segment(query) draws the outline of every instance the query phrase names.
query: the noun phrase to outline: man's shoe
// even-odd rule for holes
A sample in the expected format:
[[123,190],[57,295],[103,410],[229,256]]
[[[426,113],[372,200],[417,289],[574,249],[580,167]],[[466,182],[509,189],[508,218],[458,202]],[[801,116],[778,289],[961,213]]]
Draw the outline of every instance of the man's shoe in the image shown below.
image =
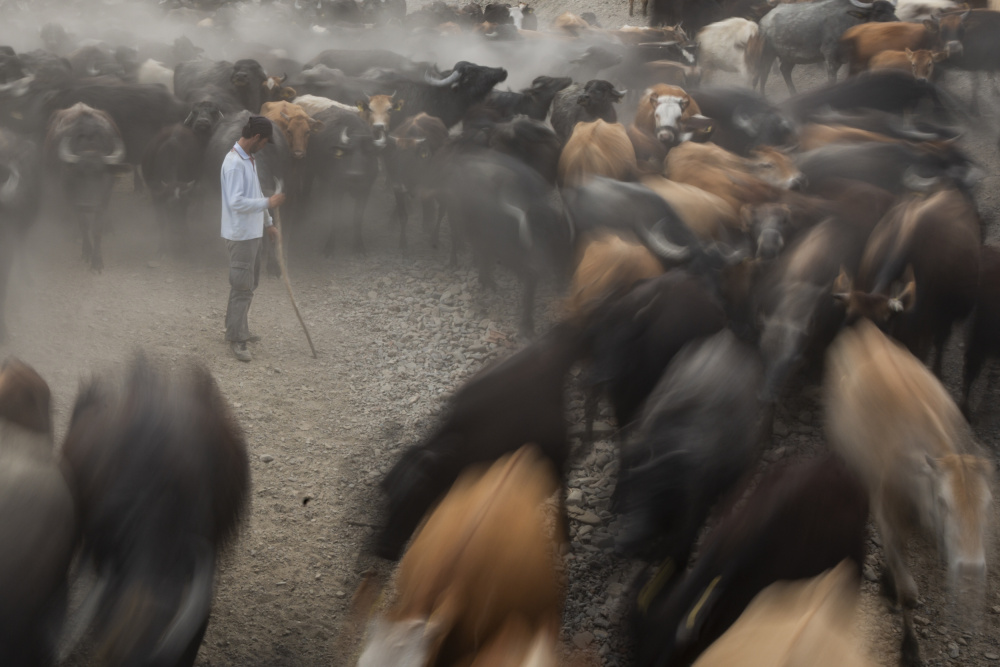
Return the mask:
[[246,342],[255,343],[260,341],[262,336],[254,334],[251,334],[247,340]]
[[236,359],[245,362],[250,362],[252,359],[251,353],[247,348],[245,342],[239,342],[233,341],[231,344],[231,350]]

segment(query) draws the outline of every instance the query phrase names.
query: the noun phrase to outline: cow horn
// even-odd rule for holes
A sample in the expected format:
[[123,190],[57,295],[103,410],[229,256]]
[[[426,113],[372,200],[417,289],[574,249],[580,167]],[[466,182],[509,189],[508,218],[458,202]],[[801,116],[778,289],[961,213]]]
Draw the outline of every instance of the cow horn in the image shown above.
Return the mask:
[[0,84],[0,93],[10,91],[12,91],[12,95],[16,97],[26,93],[29,85],[34,79],[34,75],[30,75],[15,80],[9,83],[4,84]]
[[192,122],[194,118],[194,113],[192,110],[188,115],[183,122],[183,125],[189,127]]
[[59,161],[69,164],[75,164],[80,161],[80,157],[71,151],[69,145],[70,138],[67,136],[63,136],[58,145],[58,157]]
[[0,204],[8,205],[12,203],[17,192],[20,180],[20,173],[16,166],[12,166],[9,171],[9,175],[0,190]]
[[448,77],[441,79],[436,79],[426,72],[424,78],[426,83],[436,87],[443,87],[448,86],[456,82],[459,78],[461,74],[459,71],[455,70]]
[[904,173],[901,179],[902,184],[909,189],[913,191],[922,192],[926,191],[938,185],[940,179],[937,177],[932,177],[928,178],[917,175],[913,167],[908,167]]
[[874,1],[871,3],[866,3],[859,0],[850,0],[850,2],[853,6],[864,9],[871,9],[874,3]]
[[150,659],[150,664],[175,664],[186,649],[199,628],[208,616],[212,597],[215,563],[213,550],[206,540],[202,539],[194,547],[194,569],[189,588],[169,626],[163,634]]
[[349,144],[349,138],[348,134],[347,127],[344,127],[341,134],[340,139],[341,143],[345,145]]
[[124,144],[121,138],[116,136],[112,153],[104,157],[103,160],[105,164],[119,164],[124,161],[125,155],[126,153]]
[[636,230],[642,241],[650,250],[663,259],[672,262],[680,263],[690,259],[691,253],[690,249],[686,247],[674,244],[667,239],[663,234],[657,231],[660,226],[664,221],[660,221],[654,226],[653,230],[649,230],[640,224],[635,225]]

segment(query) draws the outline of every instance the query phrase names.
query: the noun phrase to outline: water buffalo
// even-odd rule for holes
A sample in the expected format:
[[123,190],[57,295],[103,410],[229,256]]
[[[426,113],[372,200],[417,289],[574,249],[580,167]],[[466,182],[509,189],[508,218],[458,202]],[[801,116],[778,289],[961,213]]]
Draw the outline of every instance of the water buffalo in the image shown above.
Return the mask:
[[251,59],[244,59],[231,63],[227,61],[194,61],[181,63],[176,67],[174,77],[174,93],[179,99],[190,102],[192,93],[205,86],[212,85],[230,94],[239,104],[240,108],[256,113],[259,112],[263,99],[263,87],[266,82],[267,76],[259,63]]
[[148,146],[142,161],[142,174],[158,220],[160,236],[160,251],[165,252],[171,240],[177,240],[186,229],[187,212],[195,186],[202,172],[202,163],[207,142],[186,126],[179,124],[164,129]]
[[104,224],[116,172],[130,167],[125,163],[125,146],[116,124],[108,114],[79,103],[52,116],[46,141],[46,155],[56,171],[65,205],[77,220],[83,240],[83,258],[94,271],[100,272],[104,266],[101,245]]
[[63,449],[77,494],[81,517],[85,557],[99,577],[83,607],[96,610],[92,629],[98,652],[111,664],[139,664],[191,667],[208,624],[218,553],[236,533],[248,502],[249,466],[245,440],[211,375],[202,366],[166,374],[141,357],[132,361],[122,384],[97,379],[85,384],[77,397]]
[[[406,204],[407,195],[421,201],[424,229],[432,229],[435,241],[443,210],[433,194],[437,187],[440,167],[434,157],[446,145],[448,138],[448,130],[440,120],[423,114],[419,114],[404,121],[389,137],[390,141],[384,154],[384,162],[388,177],[391,181],[396,203],[392,218],[400,225],[400,247],[406,247],[406,230],[408,219]],[[439,209],[435,216],[435,208]]]
[[617,115],[613,105],[623,99],[624,91],[616,90],[611,82],[596,79],[588,81],[585,85],[573,84],[559,91],[553,99],[551,123],[562,144],[568,140],[577,122],[592,122],[599,119],[611,124],[617,122]]

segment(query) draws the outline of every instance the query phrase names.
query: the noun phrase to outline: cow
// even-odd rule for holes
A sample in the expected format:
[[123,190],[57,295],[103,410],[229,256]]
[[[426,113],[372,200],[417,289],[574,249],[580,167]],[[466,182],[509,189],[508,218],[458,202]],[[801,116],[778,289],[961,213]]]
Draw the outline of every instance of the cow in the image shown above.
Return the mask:
[[444,212],[434,195],[440,170],[435,157],[448,141],[448,130],[440,120],[422,113],[407,119],[389,135],[389,145],[383,155],[387,176],[391,183],[396,204],[392,217],[400,226],[400,246],[406,248],[406,230],[408,219],[406,200],[408,195],[418,199],[422,205],[423,225],[425,229],[433,229],[433,239],[437,239],[437,229]]
[[617,123],[617,115],[613,106],[624,97],[624,91],[616,90],[609,81],[594,79],[582,86],[574,83],[556,94],[552,103],[551,123],[561,142],[565,144],[578,122],[592,122],[599,119],[609,123]]
[[658,172],[668,151],[678,144],[702,136],[706,139],[713,126],[712,120],[702,116],[698,105],[689,94],[679,87],[665,84],[657,84],[645,90],[640,99],[634,120],[628,129],[628,136],[633,146],[636,158],[640,162],[651,162],[654,172]]
[[563,322],[522,350],[480,372],[458,389],[450,401],[445,417],[428,438],[406,450],[380,483],[387,498],[387,517],[375,540],[375,554],[394,561],[426,513],[454,482],[462,471],[473,464],[492,461],[517,450],[525,443],[534,443],[553,467],[560,482],[565,482],[566,464],[570,451],[565,413],[564,385],[571,366],[582,357],[584,348],[582,336],[574,326]]
[[971,429],[945,388],[925,366],[902,347],[887,338],[870,320],[864,319],[842,332],[827,354],[827,374],[823,387],[826,433],[832,449],[840,454],[868,488],[884,551],[886,593],[903,607],[903,665],[922,664],[910,609],[917,603],[917,586],[910,572],[906,545],[908,533],[919,526],[928,534],[947,566],[949,586],[962,602],[983,592],[986,579],[986,535],[993,512],[990,482],[994,466],[979,454]]
[[626,554],[640,554],[672,563],[675,575],[685,570],[698,533],[714,503],[746,474],[756,459],[761,368],[755,351],[737,340],[731,332],[725,331],[689,344],[674,356],[645,403],[632,437],[622,450],[620,475],[612,499],[612,509],[621,515],[622,529],[615,547]]
[[559,487],[559,479],[537,448],[528,445],[500,459],[485,472],[469,471],[462,475],[427,520],[401,561],[396,582],[397,599],[382,619],[375,620],[358,662],[359,667],[412,664],[462,664],[497,648],[487,648],[499,639],[512,622],[527,623],[529,635],[542,631],[553,645],[558,635],[564,586],[554,554],[562,538],[552,538],[539,506]]
[[107,44],[92,44],[76,49],[66,57],[75,76],[79,78],[89,77],[108,76],[120,79],[125,79],[125,71],[121,64],[115,57],[114,51]]
[[125,145],[116,124],[108,114],[81,103],[52,115],[45,145],[46,156],[56,173],[64,203],[78,223],[83,241],[83,258],[95,272],[101,272],[104,266],[101,243],[105,219],[116,172],[129,168],[125,161]]
[[962,409],[967,418],[972,418],[970,398],[972,387],[988,358],[999,356],[997,333],[1000,329],[1000,259],[1000,249],[993,245],[983,245],[980,254],[980,275],[975,307],[966,332],[962,393]]
[[160,239],[160,252],[166,252],[170,244],[179,240],[186,230],[187,212],[194,193],[194,189],[201,175],[207,139],[200,137],[185,125],[178,124],[164,129],[148,146],[142,160],[142,175],[158,219]]
[[749,156],[752,150],[761,146],[787,146],[795,143],[797,127],[787,113],[747,89],[722,86],[703,86],[690,93],[702,114],[713,120],[713,128],[711,138],[712,143],[744,157]]
[[544,121],[547,116],[555,95],[572,84],[572,79],[568,77],[557,77],[539,76],[533,80],[531,86],[518,92],[506,91],[492,91],[483,102],[484,106],[496,112],[498,120],[508,120],[517,115],[524,115],[535,120]]
[[[310,141],[311,148],[304,161],[303,201],[307,201],[317,180],[326,185],[322,189],[332,192],[333,196],[343,198],[349,196],[354,200],[353,216],[354,250],[364,254],[363,226],[364,216],[372,186],[378,174],[378,149],[375,145],[369,125],[356,114],[332,108],[317,114],[315,120],[322,122],[322,129],[313,134]],[[336,214],[338,207],[333,207],[334,214],[330,214],[329,231],[322,251],[327,258],[333,254],[336,244]]]
[[883,24],[873,23],[861,24],[846,30],[840,39],[840,46],[847,58],[849,75],[855,75],[868,68],[872,58],[885,51],[922,50],[940,50],[945,47],[941,39],[939,23],[935,20],[927,20],[921,23],[892,22]]
[[708,25],[698,32],[697,37],[699,65],[707,72],[719,71],[735,73],[750,82],[753,69],[747,57],[747,44],[758,35],[758,24],[743,18],[733,17]]
[[952,0],[898,0],[896,4],[896,15],[900,21],[911,22],[919,22],[930,19],[939,18],[942,14],[959,8],[960,5]]
[[473,150],[452,160],[446,170],[444,191],[449,220],[454,234],[463,232],[471,244],[481,286],[491,290],[496,288],[492,270],[498,261],[518,274],[523,290],[519,331],[526,336],[532,335],[534,328],[534,296],[539,279],[546,274],[552,275],[558,280],[567,280],[571,270],[571,229],[550,197],[550,188],[538,172],[515,158],[493,151]]
[[844,31],[865,21],[884,22],[897,21],[892,4],[884,0],[874,0],[870,4],[859,0],[820,0],[816,2],[782,4],[771,11],[760,21],[760,34],[763,39],[763,49],[754,82],[763,94],[773,61],[778,58],[780,62],[780,70],[790,94],[797,92],[790,73],[796,64],[825,62],[828,78],[831,82],[836,80],[837,73],[843,61],[839,40]]
[[493,149],[519,159],[539,172],[549,185],[556,186],[558,165],[561,152],[561,145],[554,131],[547,123],[524,116],[516,116],[509,121],[494,125],[489,136],[489,146]]
[[372,95],[356,102],[359,115],[371,128],[376,147],[383,148],[387,141],[387,134],[391,125],[391,115],[400,113],[405,105],[405,99],[395,99],[395,92],[391,95]]
[[0,128],[0,176],[3,180],[0,190],[0,343],[4,342],[8,335],[5,313],[7,286],[14,260],[27,232],[37,219],[41,208],[43,179],[41,163],[36,144],[5,128]]
[[190,111],[182,124],[188,128],[204,143],[208,141],[224,117],[222,110],[213,102],[206,100],[192,104]]
[[720,197],[695,186],[670,180],[657,175],[645,175],[640,180],[641,184],[654,192],[667,202],[690,230],[703,242],[721,241],[731,243],[737,240],[743,232],[740,218],[729,203]]
[[835,568],[809,580],[774,583],[759,593],[732,626],[698,658],[692,667],[722,667],[736,663],[751,655],[757,664],[772,667],[792,667],[804,659],[816,667],[874,667],[875,663],[863,651],[854,629],[858,595],[857,567],[845,560]]
[[174,93],[180,100],[191,101],[189,97],[200,88],[208,85],[215,86],[232,96],[241,108],[256,114],[260,111],[264,86],[267,76],[259,63],[251,59],[243,59],[233,63],[226,61],[193,61],[180,63],[175,69],[174,78]]
[[280,76],[268,76],[262,84],[261,99],[262,103],[275,102],[292,102],[297,95],[297,91],[293,87],[283,85],[287,79],[287,73]]
[[591,177],[601,176],[618,180],[631,180],[638,171],[635,152],[625,127],[618,123],[608,123],[600,119],[592,122],[581,122],[576,124],[560,155],[558,166],[558,182],[565,187],[577,187],[586,183]]
[[296,160],[300,160],[306,155],[311,132],[317,132],[323,130],[323,123],[309,116],[302,107],[289,102],[266,102],[261,108],[261,114],[269,119],[285,136],[286,141],[290,147],[292,156]]
[[885,50],[874,56],[868,63],[869,70],[874,71],[889,69],[899,70],[911,73],[916,79],[927,81],[933,79],[934,65],[948,57],[944,51],[933,51],[926,49],[912,50],[907,48],[902,51]]
[[31,366],[11,357],[0,364],[0,539],[3,545],[0,561],[0,587],[5,591],[0,601],[0,661],[7,665],[55,665],[57,645],[67,607],[68,589],[67,575],[75,550],[78,534],[77,509],[69,484],[55,457],[51,413],[51,394],[47,384]]
[[310,116],[314,116],[320,112],[330,108],[335,108],[346,112],[359,113],[358,107],[341,103],[328,98],[307,94],[295,97],[292,103],[298,105]]
[[156,84],[163,85],[173,95],[173,87],[174,71],[158,61],[151,59],[146,59],[140,66],[137,75],[137,83],[142,84]]
[[167,373],[140,356],[131,361],[122,384],[96,378],[80,388],[62,450],[77,494],[86,560],[98,576],[88,608],[96,609],[94,628],[95,649],[112,664],[192,665],[208,623],[219,551],[234,537],[247,508],[250,472],[245,439],[209,372],[200,366]]
[[[942,189],[928,196],[913,196],[905,198],[887,214],[872,233],[853,284],[845,278],[834,296],[846,304],[848,321],[866,317],[885,328],[919,358],[925,360],[934,351],[933,370],[940,378],[944,351],[954,324],[966,318],[974,308],[979,279],[979,260],[981,244],[980,219],[972,203],[956,189]],[[901,296],[896,296],[892,286],[900,281],[905,286]]]
[[939,19],[941,38],[949,54],[946,66],[973,72],[971,111],[976,114],[979,109],[980,72],[994,73],[1000,69],[1000,47],[995,40],[995,36],[1000,28],[1000,12],[986,9],[971,9],[973,10],[951,12],[943,15]]
[[641,243],[624,232],[601,231],[595,234],[588,234],[587,239],[581,242],[581,249],[564,307],[566,319],[585,325],[603,300],[611,295],[626,293],[635,283],[663,274],[663,266],[655,255]]
[[[636,637],[637,665],[687,665],[734,623],[754,597],[769,585],[781,580],[798,580],[816,576],[846,559],[853,571],[849,578],[856,590],[866,550],[869,503],[867,490],[855,474],[837,456],[828,456],[782,463],[766,471],[756,487],[739,503],[733,502],[747,490],[732,494],[720,520],[708,532],[691,571],[683,573],[683,563],[665,561],[655,573],[647,569],[631,586],[632,630]],[[684,515],[688,508],[675,504],[672,510]],[[813,663],[819,656],[811,655],[808,662]]]

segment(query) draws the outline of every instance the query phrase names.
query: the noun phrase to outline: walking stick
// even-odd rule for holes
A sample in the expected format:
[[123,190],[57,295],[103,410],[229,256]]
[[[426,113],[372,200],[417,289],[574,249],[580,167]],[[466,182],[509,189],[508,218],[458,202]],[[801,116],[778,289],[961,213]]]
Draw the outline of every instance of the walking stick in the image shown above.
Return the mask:
[[[317,358],[317,353],[312,341],[307,327],[300,313],[292,288],[288,275],[285,258],[283,244],[283,237],[280,208],[275,208],[275,225],[278,231],[278,235],[276,245],[276,253],[282,279],[285,285],[294,310],[304,332],[311,350],[313,358]],[[282,181],[277,178],[275,192],[279,194],[282,190]]]

